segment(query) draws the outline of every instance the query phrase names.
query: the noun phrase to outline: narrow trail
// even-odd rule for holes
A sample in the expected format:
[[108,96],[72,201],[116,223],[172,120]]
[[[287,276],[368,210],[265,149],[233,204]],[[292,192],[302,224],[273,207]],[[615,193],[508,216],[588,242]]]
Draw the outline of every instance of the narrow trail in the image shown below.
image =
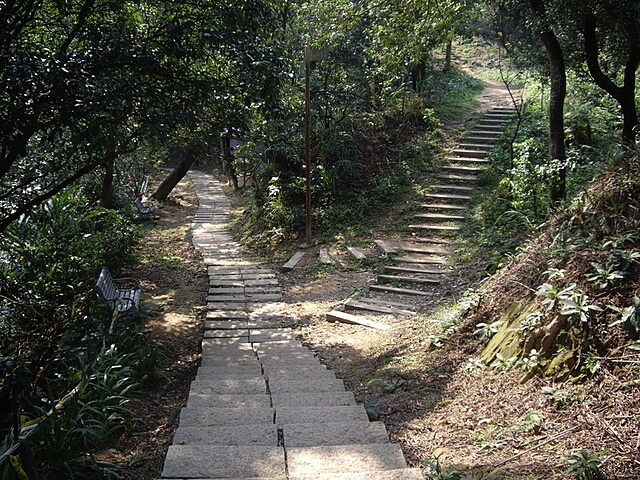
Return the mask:
[[190,172],[200,202],[193,226],[193,244],[202,252],[208,272],[210,288],[207,300],[207,317],[202,345],[202,363],[191,386],[187,405],[181,412],[179,426],[167,453],[161,478],[165,479],[306,480],[361,480],[375,478],[379,480],[417,480],[422,478],[420,470],[408,468],[400,446],[389,442],[387,431],[381,422],[370,422],[364,406],[356,404],[354,396],[345,390],[343,382],[335,377],[295,336],[291,329],[282,327],[278,319],[282,296],[275,272],[261,266],[237,243],[233,241],[226,229],[230,206],[217,179],[200,172]]

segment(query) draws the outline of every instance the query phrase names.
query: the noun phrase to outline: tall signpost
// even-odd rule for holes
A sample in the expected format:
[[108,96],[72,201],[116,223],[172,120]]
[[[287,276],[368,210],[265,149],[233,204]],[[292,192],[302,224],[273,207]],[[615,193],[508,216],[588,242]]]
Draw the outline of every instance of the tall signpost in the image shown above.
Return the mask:
[[311,169],[310,136],[311,98],[310,83],[311,71],[316,62],[328,59],[327,50],[313,49],[307,46],[305,48],[305,164],[306,186],[306,220],[305,224],[306,240],[307,245],[311,245]]

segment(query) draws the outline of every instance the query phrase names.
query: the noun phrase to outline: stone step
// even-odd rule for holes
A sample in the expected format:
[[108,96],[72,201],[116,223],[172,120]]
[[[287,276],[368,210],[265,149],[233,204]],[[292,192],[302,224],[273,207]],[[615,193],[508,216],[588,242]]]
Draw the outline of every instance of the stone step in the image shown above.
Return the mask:
[[453,252],[448,248],[443,246],[436,245],[418,244],[418,245],[400,244],[399,249],[405,252],[412,253],[416,253],[430,255],[441,255],[439,254],[448,255]]
[[448,180],[462,182],[476,182],[479,180],[477,176],[468,174],[458,174],[452,173],[454,174],[439,174],[435,177],[439,179]]
[[320,369],[308,370],[306,371],[284,369],[280,371],[274,371],[265,373],[265,376],[269,382],[274,381],[297,380],[304,380],[304,379],[312,381],[322,379],[335,379],[336,377],[333,371],[325,369]]
[[392,255],[397,253],[397,250],[382,240],[374,240],[375,243],[378,248],[386,255]]
[[196,394],[194,393],[189,395],[187,402],[187,407],[209,407],[232,408],[266,408],[271,407],[271,399],[269,395],[253,394],[240,395],[226,394]]
[[345,310],[356,310],[374,312],[395,315],[406,316],[415,314],[414,310],[405,310],[391,305],[387,305],[383,303],[379,303],[363,302],[350,299],[344,303]]
[[402,309],[410,311],[419,309],[419,307],[412,305],[396,302],[365,297],[360,297],[359,301],[366,303],[396,307]]
[[485,132],[490,132],[498,134],[501,134],[503,129],[501,125],[497,125],[489,123],[483,123],[485,122],[475,125],[474,129],[478,131]]
[[187,427],[190,426],[228,426],[262,424],[274,423],[275,411],[272,407],[244,408],[245,407],[227,408],[215,406],[206,406],[204,407],[185,407],[180,411],[179,425]]
[[497,142],[498,135],[487,134],[483,134],[480,132],[472,132],[464,138],[463,143],[487,145],[493,147]]
[[481,151],[487,153],[492,150],[494,146],[489,144],[483,143],[462,142],[458,144],[458,148],[464,150],[476,150]]
[[448,270],[440,269],[418,268],[413,267],[397,266],[385,266],[385,272],[398,273],[410,273],[424,275],[439,275],[446,274]]
[[447,193],[424,193],[424,197],[442,200],[448,201],[446,200],[453,201],[467,201],[473,198],[467,195],[463,195]]
[[456,156],[466,158],[476,158],[483,159],[487,157],[488,152],[480,150],[458,148],[451,152]]
[[346,405],[344,406],[296,406],[298,407],[286,406],[276,407],[276,424],[280,426],[288,424],[302,424],[306,423],[313,424],[328,422],[357,422],[355,421],[369,422],[366,411],[362,405]]
[[367,471],[355,473],[336,473],[316,475],[309,475],[289,477],[289,480],[425,480],[419,468],[406,468],[404,469],[398,469],[382,471]]
[[440,280],[427,278],[413,277],[404,276],[388,275],[378,275],[377,279],[379,283],[391,283],[393,282],[421,284],[424,285],[438,285],[440,282]]
[[269,383],[269,389],[272,394],[301,393],[323,393],[340,392],[344,391],[344,384],[341,379],[333,378],[313,379],[298,380],[280,379],[272,379]]
[[418,230],[441,231],[459,231],[460,227],[456,225],[424,224],[410,224],[408,227],[412,229]]
[[172,445],[168,449],[161,478],[206,479],[219,478],[233,479],[250,478],[286,478],[284,449],[280,447],[248,446],[186,445]]
[[285,448],[298,447],[308,447],[329,445],[380,444],[389,443],[389,437],[383,422],[366,422],[327,422],[295,424],[286,424],[282,425]]
[[254,379],[216,379],[212,378],[206,379],[202,377],[193,381],[190,388],[190,393],[203,394],[267,394],[266,382],[264,378]]
[[421,203],[420,208],[428,209],[447,210],[454,210],[459,211],[469,209],[466,206],[457,204],[437,203],[427,203],[422,205]]
[[278,447],[278,433],[275,423],[267,423],[247,425],[219,426],[178,426],[172,442],[173,445],[220,445],[265,446]]
[[458,164],[479,165],[485,165],[491,162],[485,158],[477,158],[467,157],[454,156],[444,159],[452,164]]
[[[295,447],[287,448],[288,473],[291,478],[310,475],[349,473],[363,471],[394,470],[407,467],[402,451],[397,444],[373,444],[371,445],[323,446],[309,447]],[[370,477],[378,480],[380,477]]]
[[343,391],[341,392],[324,392],[320,393],[316,392],[308,393],[294,393],[272,394],[271,399],[274,408],[279,409],[279,408],[312,407],[320,408],[327,407],[356,406],[355,398],[351,392]]
[[433,257],[424,257],[426,256],[418,257],[413,257],[405,256],[403,257],[399,257],[395,260],[399,263],[412,264],[437,265],[444,265],[448,262],[446,258],[431,256]]
[[421,214],[416,214],[412,217],[420,219],[435,221],[458,221],[466,219],[464,216],[448,214],[428,213],[423,213]]
[[483,167],[467,166],[451,165],[444,165],[440,167],[444,170],[455,172],[480,174],[486,169]]
[[475,189],[473,187],[457,185],[447,184],[446,185],[442,184],[434,184],[436,185],[431,185],[431,189],[432,188],[439,191],[443,191],[466,192],[471,192]]
[[418,296],[431,296],[434,294],[431,292],[427,292],[419,290],[403,288],[387,286],[388,285],[369,285],[369,290],[373,292],[377,292],[392,293],[401,295]]

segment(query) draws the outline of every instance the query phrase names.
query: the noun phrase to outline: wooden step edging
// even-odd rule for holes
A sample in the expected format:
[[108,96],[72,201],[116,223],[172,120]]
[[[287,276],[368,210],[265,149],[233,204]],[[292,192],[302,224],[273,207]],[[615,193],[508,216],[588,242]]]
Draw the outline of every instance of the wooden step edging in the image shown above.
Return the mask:
[[332,322],[338,322],[365,326],[376,329],[381,330],[388,330],[393,327],[382,323],[374,321],[361,317],[342,312],[334,310],[327,313],[326,316],[327,321]]
[[286,272],[288,272],[294,269],[303,257],[305,256],[306,252],[301,251],[297,251],[290,260],[285,263],[281,268],[281,271]]

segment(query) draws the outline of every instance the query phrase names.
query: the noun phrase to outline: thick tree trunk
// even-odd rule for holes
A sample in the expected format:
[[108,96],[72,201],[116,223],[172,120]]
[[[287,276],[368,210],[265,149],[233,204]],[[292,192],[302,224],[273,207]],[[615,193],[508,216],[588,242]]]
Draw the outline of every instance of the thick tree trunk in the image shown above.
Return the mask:
[[196,155],[194,151],[188,148],[183,154],[178,164],[168,176],[163,181],[152,195],[152,198],[161,201],[165,200],[178,183],[182,180],[189,170],[191,166],[195,161]]
[[623,86],[619,86],[602,71],[599,62],[599,50],[596,33],[596,18],[592,15],[587,15],[584,21],[583,28],[584,46],[588,69],[596,84],[603,89],[618,102],[622,110],[623,120],[622,143],[631,147],[635,146],[636,131],[639,121],[635,101],[636,71],[640,63],[640,46],[637,42],[638,32],[631,27],[626,29],[629,36],[629,55],[626,61]]
[[[566,94],[566,71],[563,53],[558,39],[546,20],[546,12],[543,0],[529,0],[535,17],[544,26],[539,34],[540,40],[547,52],[550,66],[550,92],[549,115],[549,152],[550,160],[563,164],[566,158],[564,127],[564,105]],[[550,180],[550,190],[549,195],[552,208],[556,208],[565,197],[566,191],[566,171],[563,167],[558,169]]]

